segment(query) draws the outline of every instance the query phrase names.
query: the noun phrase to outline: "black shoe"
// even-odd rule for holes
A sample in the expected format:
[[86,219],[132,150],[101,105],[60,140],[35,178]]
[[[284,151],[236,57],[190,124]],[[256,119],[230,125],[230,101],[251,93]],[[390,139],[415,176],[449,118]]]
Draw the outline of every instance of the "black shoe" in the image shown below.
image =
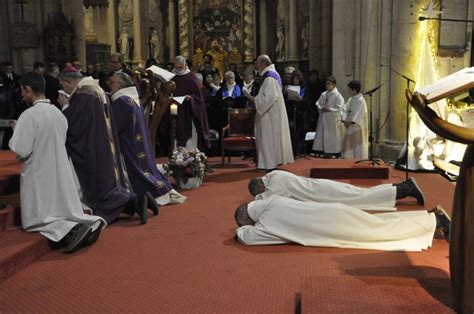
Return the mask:
[[146,224],[147,222],[147,214],[148,200],[146,195],[144,195],[140,198],[137,198],[135,205],[135,212],[139,215],[140,219],[140,224]]
[[71,229],[71,231],[65,236],[65,240],[67,245],[63,252],[65,254],[70,254],[75,252],[83,247],[89,236],[92,230],[90,226],[85,225],[80,223]]
[[87,246],[91,245],[96,242],[99,238],[102,230],[105,223],[102,220],[99,225],[96,229],[97,230],[91,231],[91,232],[86,241],[85,246]]
[[413,177],[406,181],[401,184],[401,188],[405,190],[405,195],[408,196],[414,197],[420,205],[424,205],[425,201],[425,199],[424,195],[422,191],[419,187],[414,177]]
[[436,228],[445,238],[449,243],[450,226],[451,220],[451,219],[449,215],[446,212],[439,204],[437,207],[432,209],[428,211],[434,213],[436,217]]
[[146,196],[148,201],[148,206],[153,212],[155,216],[159,214],[159,209],[160,205],[158,204],[153,196],[150,192],[146,192]]

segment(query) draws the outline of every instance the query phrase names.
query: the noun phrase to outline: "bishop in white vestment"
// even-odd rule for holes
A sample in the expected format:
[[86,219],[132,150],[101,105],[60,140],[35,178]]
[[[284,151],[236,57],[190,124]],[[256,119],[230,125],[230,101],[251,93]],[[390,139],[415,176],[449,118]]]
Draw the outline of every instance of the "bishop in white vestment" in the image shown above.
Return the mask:
[[[10,149],[16,153],[18,159],[23,162],[20,185],[21,211],[22,224],[25,231],[38,232],[52,241],[57,242],[61,240],[78,224],[89,226],[90,232],[94,232],[98,238],[97,228],[100,228],[101,222],[106,223],[98,216],[84,215],[82,205],[75,184],[72,171],[65,148],[66,137],[68,126],[66,117],[47,99],[35,99],[33,106],[22,113],[15,127],[14,134],[9,143]],[[41,94],[44,98],[44,86]]]
[[376,214],[371,214],[340,203],[327,203],[305,202],[275,195],[263,200],[256,200],[238,208],[236,212],[236,221],[241,227],[236,230],[236,236],[241,244],[252,245],[261,245],[291,243],[296,243],[306,246],[367,249],[394,251],[420,251],[431,247],[433,236],[437,226],[437,215],[424,211],[411,211]]
[[345,106],[345,113],[343,118],[345,129],[342,152],[342,157],[345,158],[368,159],[368,146],[369,142],[368,135],[368,126],[367,107],[366,102],[363,96],[360,92],[361,84],[357,81],[351,81],[349,84],[349,92],[351,95]]
[[257,111],[255,119],[255,134],[258,159],[257,168],[269,170],[276,168],[279,164],[286,164],[294,162],[287,114],[282,91],[282,84],[281,79],[269,57],[265,55],[261,55],[257,60],[256,64],[262,76],[262,84],[256,97],[252,97],[247,92],[246,96],[254,102]]
[[344,100],[342,96],[339,92],[336,86],[336,80],[333,76],[326,80],[326,85],[327,91],[323,92],[316,103],[316,105],[319,111],[319,115],[315,138],[313,144],[313,150],[325,154],[340,154],[341,150],[343,133],[343,127],[341,123],[341,113],[344,107]]

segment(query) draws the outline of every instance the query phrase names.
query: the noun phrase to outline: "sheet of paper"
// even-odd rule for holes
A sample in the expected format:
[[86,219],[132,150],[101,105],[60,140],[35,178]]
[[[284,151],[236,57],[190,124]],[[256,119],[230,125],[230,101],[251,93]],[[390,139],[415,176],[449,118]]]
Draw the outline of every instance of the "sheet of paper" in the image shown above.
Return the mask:
[[181,96],[177,97],[173,97],[174,100],[180,104],[182,104],[184,101],[186,97],[187,96]]
[[287,88],[288,91],[293,91],[297,93],[299,96],[301,88],[302,87],[295,85],[288,85]]
[[155,76],[159,77],[161,80],[166,81],[166,82],[171,80],[175,75],[175,74],[157,66],[154,65],[148,68],[147,69],[147,70],[151,70]]
[[309,141],[314,140],[316,133],[317,132],[307,132],[305,136],[305,141]]
[[301,100],[302,98],[299,93],[299,90],[298,92],[294,90],[288,89],[287,92],[289,101],[290,100]]

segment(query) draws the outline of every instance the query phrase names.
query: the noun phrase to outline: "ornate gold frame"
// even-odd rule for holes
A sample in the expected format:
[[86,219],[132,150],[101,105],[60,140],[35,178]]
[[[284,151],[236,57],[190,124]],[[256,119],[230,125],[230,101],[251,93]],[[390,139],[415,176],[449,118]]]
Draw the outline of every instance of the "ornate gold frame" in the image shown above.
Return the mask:
[[[255,4],[254,0],[243,0],[243,23],[242,27],[243,31],[243,52],[244,62],[249,63],[253,62],[255,55],[255,26],[254,28],[255,20]],[[193,52],[191,51],[192,45],[190,41],[192,37],[192,19],[190,14],[192,7],[192,0],[178,0],[179,24],[179,48],[180,54],[189,59]]]

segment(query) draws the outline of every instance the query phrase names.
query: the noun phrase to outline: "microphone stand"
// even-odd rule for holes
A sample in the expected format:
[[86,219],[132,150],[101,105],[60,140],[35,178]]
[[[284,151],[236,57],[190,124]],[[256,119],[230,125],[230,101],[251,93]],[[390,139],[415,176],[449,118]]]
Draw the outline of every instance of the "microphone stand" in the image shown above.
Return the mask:
[[374,158],[373,151],[373,139],[374,141],[373,134],[373,109],[372,111],[373,105],[372,106],[373,102],[372,96],[383,84],[373,89],[372,89],[365,93],[369,96],[369,141],[370,145],[369,152],[369,159],[359,160],[354,163],[359,163],[367,161],[370,161],[370,166],[380,165],[381,161],[379,158]]
[[[409,176],[408,174],[409,158],[409,107],[409,103],[407,98],[406,103],[406,138],[405,136],[406,144],[406,154],[405,175],[405,180],[408,180]],[[391,67],[390,66],[381,64],[381,67],[385,67],[389,69],[391,71],[395,73],[406,80],[406,88],[410,90],[410,84],[411,82],[415,83],[415,81],[395,70]]]

